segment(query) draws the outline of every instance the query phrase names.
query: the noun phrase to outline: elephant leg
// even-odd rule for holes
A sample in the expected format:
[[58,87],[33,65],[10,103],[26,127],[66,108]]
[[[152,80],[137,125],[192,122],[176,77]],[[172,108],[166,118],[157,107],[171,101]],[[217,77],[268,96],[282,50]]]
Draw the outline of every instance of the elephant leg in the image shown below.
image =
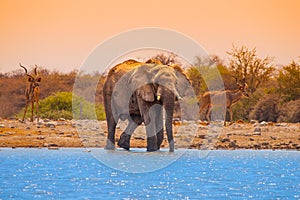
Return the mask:
[[146,114],[144,118],[144,122],[146,127],[147,141],[147,151],[157,151],[158,149],[157,142],[156,127],[156,113],[155,106],[152,106]]
[[157,146],[158,150],[159,150],[164,138],[163,120],[163,107],[161,105],[157,104],[155,106],[156,117],[155,118],[155,129],[157,130],[155,130],[157,137]]
[[167,100],[165,105],[166,115],[165,124],[167,135],[169,146],[169,150],[170,152],[174,152],[175,145],[174,144],[173,132],[172,121],[173,117],[174,103],[174,99],[172,97],[172,99],[168,101]]
[[157,143],[157,137],[154,130],[155,130],[154,123],[148,123],[150,124],[146,125],[147,141],[147,151],[156,151],[158,150]]
[[118,146],[127,150],[131,149],[130,148],[130,139],[132,134],[137,127],[142,123],[142,119],[141,116],[133,115],[129,121],[129,123],[124,132],[122,133],[118,142]]
[[155,119],[156,115],[153,103],[146,102],[141,98],[137,98],[137,100],[140,112],[143,120],[146,127],[147,143],[147,151],[157,151],[157,139],[155,125]]
[[112,150],[115,148],[115,136],[116,126],[117,124],[113,118],[114,117],[107,117],[107,121],[108,133],[106,144],[106,145],[105,149]]

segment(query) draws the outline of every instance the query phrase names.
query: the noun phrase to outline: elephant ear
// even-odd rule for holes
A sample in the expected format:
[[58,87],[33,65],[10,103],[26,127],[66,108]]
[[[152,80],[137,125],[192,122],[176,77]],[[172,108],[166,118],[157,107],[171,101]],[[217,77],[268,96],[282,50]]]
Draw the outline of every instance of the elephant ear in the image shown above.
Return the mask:
[[176,88],[179,93],[181,97],[188,95],[185,93],[192,92],[194,91],[191,91],[191,85],[190,81],[184,72],[182,68],[178,65],[172,65],[171,67],[175,70],[176,76],[177,77]]
[[149,102],[153,102],[155,99],[155,92],[153,88],[153,84],[150,83],[150,80],[147,66],[142,66],[135,69],[129,78],[128,85],[129,83],[129,87],[132,92],[136,92],[137,95],[145,101]]

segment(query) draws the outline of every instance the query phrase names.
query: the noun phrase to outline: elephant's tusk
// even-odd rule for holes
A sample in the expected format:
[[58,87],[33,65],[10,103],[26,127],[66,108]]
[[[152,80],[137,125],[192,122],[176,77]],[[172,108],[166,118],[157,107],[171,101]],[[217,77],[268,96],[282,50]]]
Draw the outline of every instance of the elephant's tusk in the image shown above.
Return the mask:
[[159,94],[157,97],[157,100],[160,100],[161,98],[161,96]]
[[183,98],[179,95],[175,98],[177,98],[177,100],[181,100]]

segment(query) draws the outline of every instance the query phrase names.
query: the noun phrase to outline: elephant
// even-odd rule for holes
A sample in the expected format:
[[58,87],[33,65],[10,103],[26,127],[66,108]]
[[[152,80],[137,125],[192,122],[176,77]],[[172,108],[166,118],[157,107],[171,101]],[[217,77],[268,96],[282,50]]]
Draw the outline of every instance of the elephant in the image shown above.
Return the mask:
[[177,88],[182,94],[190,85],[188,80],[179,66],[170,67],[153,60],[143,63],[133,60],[128,60],[114,67],[109,71],[107,79],[104,85],[103,91],[105,108],[107,119],[108,133],[106,149],[115,149],[115,131],[116,125],[119,119],[123,120],[128,119],[129,123],[118,141],[119,146],[126,149],[130,149],[130,138],[135,129],[143,122],[145,123],[147,136],[147,151],[155,151],[159,149],[163,139],[163,107],[166,113],[165,125],[169,143],[169,151],[174,151],[174,145],[172,125],[172,120],[175,100],[181,98]]
[[[129,123],[127,127],[124,132],[128,133],[130,135],[136,128],[139,125],[143,122],[143,120],[138,107],[136,94],[139,94],[146,102],[155,100],[152,86],[148,84],[143,84],[144,77],[142,77],[148,74],[143,74],[143,76],[135,78],[137,80],[133,83],[133,78],[131,76],[135,69],[143,65],[147,65],[150,67],[155,65],[155,63],[143,63],[130,59],[132,60],[127,60],[113,67],[109,72],[106,80],[103,87],[103,91],[104,105],[106,114],[106,118],[108,130],[108,134],[105,148],[110,150],[115,148],[115,136],[116,126],[119,119],[124,120],[128,119]],[[135,91],[134,85],[131,87],[129,87],[129,77],[131,80],[132,84],[136,84],[139,82],[142,87],[139,91]]]
[[[159,150],[164,137],[163,134],[163,107],[165,110],[165,124],[169,146],[169,151],[172,152],[174,151],[174,141],[173,136],[172,123],[175,101],[180,99],[181,95],[185,95],[186,91],[189,91],[188,88],[192,89],[191,88],[190,83],[180,67],[176,65],[171,66],[161,65],[154,66],[142,66],[135,69],[131,76],[134,77],[138,77],[149,78],[144,80],[145,83],[150,83],[153,89],[153,93],[156,98],[156,101],[144,101],[144,98],[140,98],[139,94],[136,95],[139,109],[141,115],[144,122],[146,126],[147,140],[147,151],[154,151]],[[130,149],[130,137],[132,136],[125,131],[121,136],[118,145],[126,149]],[[143,87],[137,88],[137,94],[141,89],[143,92]],[[145,76],[146,73],[149,76]]]

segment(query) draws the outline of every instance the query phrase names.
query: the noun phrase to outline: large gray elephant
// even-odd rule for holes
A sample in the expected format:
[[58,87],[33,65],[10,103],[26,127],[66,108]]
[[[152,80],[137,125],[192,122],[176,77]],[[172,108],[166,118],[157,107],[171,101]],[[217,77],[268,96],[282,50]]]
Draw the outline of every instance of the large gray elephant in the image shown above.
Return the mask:
[[121,136],[118,145],[126,149],[130,149],[130,138],[135,129],[143,122],[145,123],[147,136],[147,151],[155,151],[159,149],[163,139],[163,107],[166,112],[165,119],[165,123],[169,144],[169,150],[174,152],[174,145],[172,123],[174,104],[175,100],[180,98],[180,93],[184,94],[190,85],[186,77],[180,67],[176,66],[172,67],[155,63],[148,64],[130,60],[120,64],[111,69],[103,90],[108,129],[107,149],[113,149],[115,140],[115,129],[118,119],[124,120],[128,118],[129,124]]
[[[110,70],[103,88],[104,103],[106,115],[108,131],[108,135],[106,145],[106,149],[115,149],[115,132],[117,123],[119,119],[124,120],[128,119],[129,123],[127,128],[123,131],[129,135],[136,129],[136,127],[143,122],[142,116],[141,116],[137,101],[137,94],[146,102],[155,100],[152,85],[148,84],[145,84],[144,80],[146,79],[147,74],[143,74],[135,77],[131,76],[135,69],[143,65],[148,65],[148,67],[153,67],[156,65],[152,63],[143,63],[133,60],[128,60],[117,65]],[[139,91],[136,90],[139,85]],[[129,79],[131,80],[129,84]]]
[[[142,118],[146,126],[147,140],[147,151],[154,151],[159,149],[163,140],[163,108],[165,109],[165,124],[169,145],[169,149],[172,153],[174,150],[174,143],[172,125],[173,113],[176,99],[177,101],[184,95],[192,90],[188,80],[179,66],[171,66],[161,65],[151,66],[145,65],[135,69],[131,76],[135,80],[129,82],[131,83],[136,81],[136,77],[143,77],[144,83],[151,83],[146,85],[152,86],[154,95],[156,99],[153,101],[146,101],[138,94],[144,91],[143,87],[135,87],[137,92],[136,96],[139,109]],[[121,136],[118,145],[126,149],[130,149],[130,139],[132,131],[130,135],[125,131]]]

